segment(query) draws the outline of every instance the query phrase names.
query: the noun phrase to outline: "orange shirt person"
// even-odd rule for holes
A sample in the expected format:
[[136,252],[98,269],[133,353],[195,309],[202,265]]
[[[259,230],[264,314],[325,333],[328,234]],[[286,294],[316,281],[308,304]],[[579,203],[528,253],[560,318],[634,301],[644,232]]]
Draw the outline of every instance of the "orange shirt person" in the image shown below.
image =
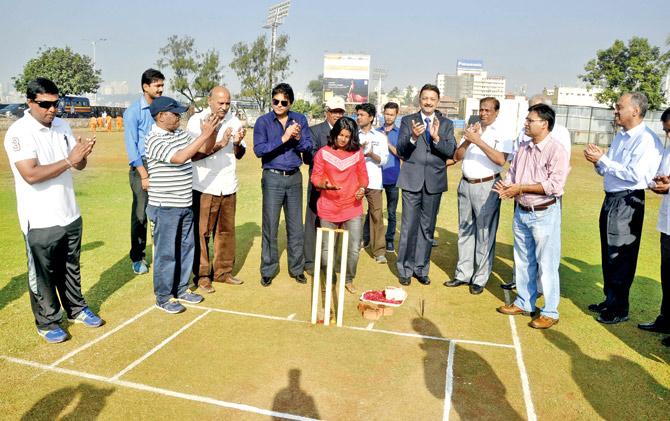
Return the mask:
[[123,131],[123,118],[121,115],[117,115],[116,118],[116,124],[117,130],[122,131]]
[[106,123],[105,121],[107,132],[111,132],[112,128],[112,119],[111,115],[108,114],[106,117]]
[[89,121],[89,127],[91,132],[96,132],[97,130],[97,120],[95,116],[91,116],[90,120]]
[[98,127],[102,128],[104,127],[103,122],[103,120],[101,116],[98,116],[97,119],[97,123]]

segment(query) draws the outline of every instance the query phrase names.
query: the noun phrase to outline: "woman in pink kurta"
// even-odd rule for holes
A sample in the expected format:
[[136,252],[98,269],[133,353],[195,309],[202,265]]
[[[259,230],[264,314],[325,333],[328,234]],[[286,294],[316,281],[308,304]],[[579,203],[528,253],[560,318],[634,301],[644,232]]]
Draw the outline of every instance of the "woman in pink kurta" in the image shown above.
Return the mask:
[[[321,227],[347,229],[349,233],[345,287],[351,294],[356,292],[352,282],[355,276],[359,255],[359,246],[362,234],[363,221],[362,217],[363,211],[362,201],[368,181],[365,158],[360,147],[358,136],[358,126],[351,118],[343,117],[336,121],[330,133],[327,146],[320,149],[315,156],[311,182],[320,192],[320,196],[317,202],[317,214],[320,219]],[[322,266],[325,266],[328,249],[326,239],[322,243]]]

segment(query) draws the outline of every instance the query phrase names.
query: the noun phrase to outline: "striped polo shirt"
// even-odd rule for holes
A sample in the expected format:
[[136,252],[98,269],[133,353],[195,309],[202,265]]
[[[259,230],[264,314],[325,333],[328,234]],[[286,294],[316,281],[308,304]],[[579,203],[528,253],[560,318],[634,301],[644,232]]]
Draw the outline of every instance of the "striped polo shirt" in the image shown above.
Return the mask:
[[149,187],[148,191],[149,205],[164,207],[190,207],[192,203],[192,164],[190,159],[183,164],[174,164],[170,162],[175,153],[189,145],[193,139],[188,133],[180,129],[173,132],[165,131],[154,124],[145,141],[149,178]]

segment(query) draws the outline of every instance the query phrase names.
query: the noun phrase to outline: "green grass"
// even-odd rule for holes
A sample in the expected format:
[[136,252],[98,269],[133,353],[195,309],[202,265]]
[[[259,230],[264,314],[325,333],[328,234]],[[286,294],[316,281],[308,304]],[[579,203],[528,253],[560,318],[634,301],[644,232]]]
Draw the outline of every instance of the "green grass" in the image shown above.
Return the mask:
[[[262,408],[332,419],[438,419],[442,417],[448,342],[240,316],[214,311],[120,379]],[[603,298],[597,219],[603,196],[602,181],[575,146],[563,207],[560,324],[545,333],[527,327],[528,318],[515,318],[535,409],[540,419],[664,419],[670,409],[670,350],[660,345],[661,335],[640,332],[634,324],[655,318],[661,298],[659,275],[659,239],[655,227],[660,198],[648,193],[644,229],[636,279],[631,290],[631,321],[613,326],[599,325],[585,307]],[[36,335],[27,292],[25,250],[17,219],[12,175],[5,158],[0,165],[0,228],[2,232],[0,271],[0,354],[48,364],[116,327],[153,304],[151,275],[133,276],[127,256],[131,197],[121,133],[99,133],[97,146],[87,169],[74,177],[84,224],[82,263],[83,288],[90,305],[108,321],[100,330],[87,330],[80,325],[66,326],[73,339],[60,345],[47,345]],[[443,196],[437,231],[440,246],[433,250],[431,273],[433,284],[427,287],[412,283],[406,304],[375,324],[374,328],[468,340],[512,344],[509,319],[494,312],[504,299],[499,283],[511,279],[512,253],[512,202],[503,202],[494,272],[484,295],[471,297],[466,288],[446,289],[440,283],[453,274],[457,258],[456,184],[461,176],[457,166],[449,171],[450,191]],[[153,418],[166,413],[168,418],[257,419],[262,416],[199,402],[194,402],[15,364],[0,359],[0,369],[5,378],[0,388],[2,417],[40,419],[68,415],[78,418]],[[205,307],[309,320],[310,285],[298,285],[287,276],[284,225],[280,228],[281,273],[269,289],[259,286],[261,206],[260,163],[250,150],[238,166],[241,184],[237,202],[237,252],[235,273],[247,282],[241,287],[216,285],[217,293],[206,296]],[[455,348],[452,418],[526,418],[526,414],[515,350],[459,342]],[[59,367],[107,376],[115,374],[190,321],[203,314],[203,310],[191,309],[178,317],[152,311],[119,332],[63,362]],[[393,256],[386,267],[375,264],[369,255],[362,252],[356,284],[359,290],[396,285]],[[368,324],[356,311],[357,299],[346,296],[344,324],[364,329]],[[424,319],[419,318],[420,302],[425,303]]]

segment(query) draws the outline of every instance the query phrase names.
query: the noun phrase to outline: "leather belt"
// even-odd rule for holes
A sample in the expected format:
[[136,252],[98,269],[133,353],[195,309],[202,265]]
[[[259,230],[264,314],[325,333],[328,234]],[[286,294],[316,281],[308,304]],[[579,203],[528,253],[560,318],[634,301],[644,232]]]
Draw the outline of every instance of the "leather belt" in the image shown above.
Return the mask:
[[518,206],[523,210],[529,212],[546,210],[547,209],[552,205],[556,203],[556,198],[554,198],[546,202],[533,206],[527,206],[520,204],[522,203],[517,203],[517,207]]
[[488,177],[476,179],[470,179],[463,176],[463,179],[467,182],[471,184],[477,184],[493,180],[499,177],[499,173]]
[[297,168],[290,170],[287,171],[270,168],[265,169],[265,170],[273,173],[285,176],[289,176],[299,172],[299,168]]

